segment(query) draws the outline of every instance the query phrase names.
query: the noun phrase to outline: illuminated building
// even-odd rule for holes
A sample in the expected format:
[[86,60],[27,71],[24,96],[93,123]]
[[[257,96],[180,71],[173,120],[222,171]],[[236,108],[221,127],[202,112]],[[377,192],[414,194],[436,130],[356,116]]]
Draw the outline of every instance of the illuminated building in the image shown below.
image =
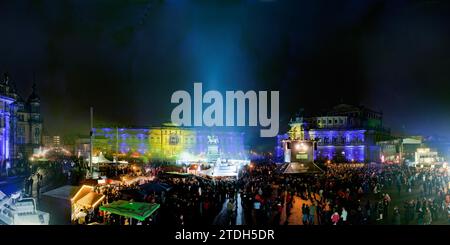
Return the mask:
[[283,141],[289,139],[289,135],[287,134],[279,134],[281,135],[277,135],[276,140],[277,141],[276,143],[274,157],[276,162],[280,162],[278,163],[284,162],[285,158],[285,149],[283,145]]
[[430,149],[431,148],[418,148],[416,152],[415,153],[415,160],[414,165],[417,167],[430,167],[432,168],[439,164],[439,165],[443,164],[444,160],[443,158],[439,156],[438,152]]
[[31,94],[25,102],[15,90],[15,84],[9,80],[9,76],[5,74],[4,79],[0,83],[0,168],[0,172],[3,172],[9,168],[13,168],[15,163],[19,163],[21,160],[26,159],[33,153],[33,149],[38,148],[41,144],[42,121],[40,111],[40,99],[36,92],[36,88],[35,84]]
[[44,135],[42,138],[42,145],[45,147],[56,147],[61,145],[61,143],[60,136],[54,136]]
[[205,159],[208,151],[208,136],[214,135],[219,139],[218,147],[222,158],[229,158],[244,159],[246,155],[244,144],[244,134],[239,132],[224,130],[219,131],[211,128],[195,128],[179,127],[169,123],[159,127],[139,128],[96,128],[93,130],[94,134],[94,154],[101,152],[113,155],[117,153],[122,154],[134,154],[160,160],[178,160],[182,158],[203,157]]
[[162,159],[174,159],[179,156],[184,152],[191,154],[196,153],[195,148],[197,141],[196,132],[185,128],[181,128],[171,124],[165,124],[161,127],[157,127],[150,130],[149,143],[149,148],[150,154],[153,158]]
[[424,137],[423,141],[426,146],[436,150],[439,154],[439,155],[443,157],[448,161],[450,158],[450,138],[443,136],[426,136],[428,137]]
[[422,146],[422,141],[421,137],[409,137],[407,138],[403,138],[376,142],[380,147],[380,158],[381,162],[386,163],[393,163],[414,162],[415,160],[415,154],[417,149]]
[[[389,139],[390,135],[389,130],[384,129],[382,123],[382,114],[364,107],[360,107],[342,104],[336,106],[328,112],[322,115],[305,117],[301,115],[290,121],[290,130],[286,135],[279,136],[277,140],[288,138],[294,140],[302,140],[313,141],[317,144],[314,154],[314,158],[319,161],[332,160],[338,162],[369,162],[373,161],[378,162],[380,158],[380,148],[376,143],[377,141]],[[281,149],[275,149],[280,151]]]
[[107,153],[115,153],[124,154],[131,153],[148,154],[148,137],[149,129],[139,128],[93,128],[94,138],[94,153],[102,152]]

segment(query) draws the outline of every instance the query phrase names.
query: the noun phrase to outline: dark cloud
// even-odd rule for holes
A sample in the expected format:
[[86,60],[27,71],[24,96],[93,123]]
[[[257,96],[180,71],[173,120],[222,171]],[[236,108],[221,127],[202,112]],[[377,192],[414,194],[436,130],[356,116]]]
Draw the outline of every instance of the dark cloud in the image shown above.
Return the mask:
[[46,130],[50,133],[88,132],[89,105],[94,105],[96,120],[139,125],[156,125],[169,120],[171,108],[170,95],[177,89],[191,89],[194,81],[204,82],[205,89],[281,90],[282,124],[300,107],[315,111],[342,101],[349,103],[363,103],[385,112],[387,125],[399,130],[405,126],[415,132],[429,134],[449,132],[449,77],[449,20],[447,3],[439,1],[229,1],[221,4],[204,1],[161,1],[141,0],[119,1],[53,1],[47,0],[0,2],[0,70],[9,72],[24,96],[29,94],[34,73],[42,99]]

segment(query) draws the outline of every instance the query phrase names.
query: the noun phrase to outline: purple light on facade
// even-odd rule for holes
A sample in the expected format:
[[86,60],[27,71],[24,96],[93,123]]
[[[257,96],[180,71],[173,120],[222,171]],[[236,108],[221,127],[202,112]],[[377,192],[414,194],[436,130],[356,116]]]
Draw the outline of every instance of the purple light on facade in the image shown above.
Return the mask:
[[344,149],[345,155],[345,159],[346,157],[347,161],[352,161],[352,160],[360,162],[363,162],[365,154],[364,153],[364,146],[345,146]]
[[[332,159],[337,156],[342,156],[348,161],[353,161],[363,162],[365,159],[365,147],[364,143],[365,137],[365,130],[315,130],[312,132],[310,131],[305,133],[305,139],[310,139],[310,136],[314,136],[316,140],[320,139],[317,150],[314,153],[314,159],[322,158],[323,159]],[[284,156],[284,150],[282,146],[282,140],[288,138],[286,134],[277,135],[277,147],[275,147],[275,154],[278,158]]]
[[128,145],[125,143],[121,143],[119,149],[120,152],[123,153],[127,153],[129,150]]
[[275,156],[277,160],[282,161],[284,158],[284,150],[282,145],[282,141],[287,139],[289,138],[288,134],[280,134],[282,135],[277,135],[277,146],[275,148]]

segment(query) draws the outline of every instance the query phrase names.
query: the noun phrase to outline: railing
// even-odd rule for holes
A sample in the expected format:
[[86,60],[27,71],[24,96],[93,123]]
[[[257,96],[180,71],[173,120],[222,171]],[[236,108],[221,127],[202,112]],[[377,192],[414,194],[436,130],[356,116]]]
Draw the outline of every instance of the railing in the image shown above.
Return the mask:
[[352,142],[346,143],[348,142],[342,143],[344,142],[326,142],[328,143],[322,142],[317,142],[317,145],[320,146],[357,146],[364,145],[366,144],[362,141],[358,141],[360,142]]
[[390,133],[390,129],[383,127],[373,127],[355,126],[341,126],[339,125],[335,126],[331,126],[321,125],[323,126],[315,125],[309,125],[307,129],[305,130],[374,130],[387,133]]
[[33,208],[34,213],[36,213],[37,209],[36,206],[36,202],[34,198],[21,198],[19,202],[25,201],[23,202],[25,202],[29,200],[32,202]]

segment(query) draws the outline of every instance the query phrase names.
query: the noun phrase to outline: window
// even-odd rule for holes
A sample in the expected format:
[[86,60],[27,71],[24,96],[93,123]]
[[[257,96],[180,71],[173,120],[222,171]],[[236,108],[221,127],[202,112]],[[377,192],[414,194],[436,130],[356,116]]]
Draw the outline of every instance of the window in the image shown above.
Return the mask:
[[329,122],[327,123],[332,124],[332,120],[331,119],[327,121]]
[[334,121],[334,122],[336,125],[338,121],[337,120],[336,118]]
[[343,119],[339,119],[339,123],[342,124],[343,124]]
[[24,126],[19,126],[18,131],[19,131],[19,135],[24,135],[25,131],[25,130]]

